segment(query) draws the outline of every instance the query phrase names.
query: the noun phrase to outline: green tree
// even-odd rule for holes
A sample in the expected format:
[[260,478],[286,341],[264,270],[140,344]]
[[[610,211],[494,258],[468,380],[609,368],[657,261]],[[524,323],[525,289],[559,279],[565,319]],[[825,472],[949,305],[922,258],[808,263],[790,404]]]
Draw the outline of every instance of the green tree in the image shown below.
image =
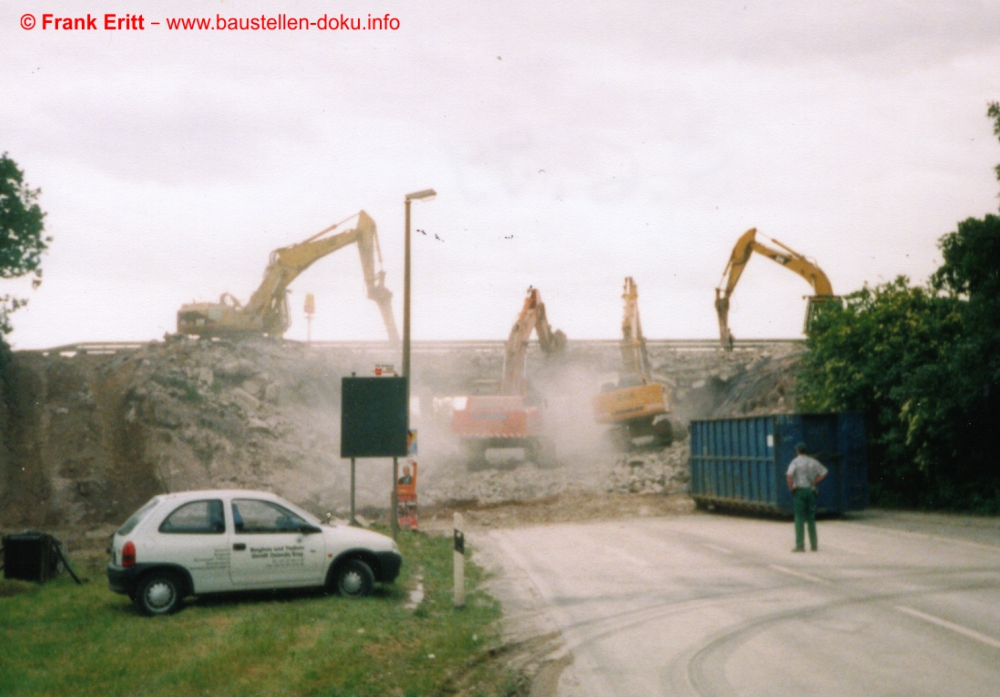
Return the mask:
[[928,287],[912,287],[904,276],[873,288],[867,286],[844,297],[844,306],[831,305],[818,315],[811,326],[798,389],[798,405],[805,411],[859,411],[865,413],[869,442],[869,476],[875,503],[936,506],[947,505],[942,496],[950,495],[950,485],[941,492],[940,474],[949,470],[955,443],[947,426],[959,411],[953,392],[947,389],[949,358],[962,333],[960,301],[938,294]]
[[1000,216],[988,215],[981,219],[968,219],[960,223],[957,230],[941,238],[943,263],[930,281],[940,291],[960,300],[963,330],[961,339],[950,358],[951,389],[961,401],[962,411],[961,430],[966,443],[972,446],[963,453],[963,466],[971,469],[970,475],[975,480],[1000,480],[996,446],[1000,440],[995,433],[1000,423]]
[[[33,274],[32,284],[36,289],[42,280],[41,257],[52,238],[44,236],[44,214],[36,202],[41,189],[31,189],[24,181],[23,173],[14,161],[5,152],[0,158],[0,277],[9,279]],[[0,333],[7,334],[12,330],[8,316],[28,301],[13,297],[9,294],[0,296]]]
[[[800,407],[820,411],[858,410],[865,413],[868,430],[872,498],[876,503],[961,508],[1000,513],[1000,472],[997,431],[1000,416],[1000,217],[988,214],[982,219],[968,218],[938,241],[944,261],[926,286],[912,287],[904,276],[874,288],[866,287],[845,297],[844,307],[830,305],[810,325],[808,348],[798,386]],[[1000,103],[990,103],[987,114],[993,121],[994,134],[1000,137]]]
[[940,291],[963,301],[962,307],[967,336],[960,349],[961,370],[967,371],[966,376],[980,382],[984,390],[1000,384],[1000,217],[988,214],[982,219],[971,218],[959,223],[957,230],[942,237],[940,241],[943,263],[931,278],[932,285]]
[[[996,102],[991,102],[988,107],[987,113],[988,117],[994,120],[994,134],[1000,139],[1000,103]],[[1000,180],[1000,163],[995,168],[997,179]]]
[[[963,336],[952,358],[952,387],[963,399],[963,417],[962,428],[968,441],[975,446],[965,456],[980,477],[1000,481],[1000,467],[997,463],[997,426],[1000,422],[1000,216],[989,214],[980,219],[970,218],[958,224],[957,229],[941,238],[942,264],[930,281],[939,291],[962,300]],[[1000,103],[992,102],[986,113],[993,122],[993,132],[1000,140]],[[995,170],[1000,181],[1000,164]]]

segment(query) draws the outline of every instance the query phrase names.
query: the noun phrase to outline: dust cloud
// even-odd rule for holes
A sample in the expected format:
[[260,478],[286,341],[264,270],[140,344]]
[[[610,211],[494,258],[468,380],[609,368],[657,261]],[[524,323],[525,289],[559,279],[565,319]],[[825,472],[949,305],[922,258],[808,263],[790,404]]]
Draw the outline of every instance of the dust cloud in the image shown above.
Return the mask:
[[[272,490],[317,513],[345,517],[350,505],[351,461],[340,458],[340,405],[342,377],[371,375],[376,364],[399,364],[398,353],[382,343],[311,346],[295,342],[253,341],[197,341],[184,339],[158,342],[111,354],[17,352],[13,356],[0,415],[6,453],[0,465],[0,525],[12,528],[61,524],[117,524],[154,494],[211,487]],[[621,358],[614,342],[570,342],[563,356],[546,358],[533,344],[528,354],[528,381],[544,410],[544,431],[555,443],[555,465],[529,462],[521,452],[491,454],[489,468],[471,472],[451,428],[451,409],[456,399],[494,386],[502,373],[503,343],[430,343],[413,348],[412,426],[418,430],[418,489],[422,502],[525,500],[575,491],[664,491],[677,484],[686,459],[683,443],[660,452],[623,454],[613,449],[605,427],[595,424],[590,404],[602,376],[617,370]],[[730,354],[716,350],[686,351],[650,341],[654,377],[670,387],[677,420],[792,410],[798,347],[791,345],[766,346]],[[356,506],[362,512],[387,510],[393,487],[391,458],[356,461]]]

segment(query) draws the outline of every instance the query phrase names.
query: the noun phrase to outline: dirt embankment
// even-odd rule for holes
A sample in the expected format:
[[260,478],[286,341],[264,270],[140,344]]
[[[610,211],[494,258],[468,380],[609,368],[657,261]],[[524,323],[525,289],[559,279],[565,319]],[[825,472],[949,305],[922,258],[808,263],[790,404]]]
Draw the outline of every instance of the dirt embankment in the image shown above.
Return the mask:
[[[45,355],[35,352],[15,352],[4,386],[6,425],[0,464],[0,529],[88,527],[117,524],[149,497],[162,491],[214,487],[271,489],[320,514],[344,514],[349,504],[350,463],[339,458],[341,377],[371,374],[375,363],[398,363],[397,352],[359,347],[318,347],[266,341],[222,342],[176,340],[111,355]],[[577,342],[561,360],[546,360],[534,351],[529,354],[529,381],[547,406],[546,427],[557,444],[558,465],[545,468],[520,460],[517,453],[493,455],[490,468],[471,473],[459,456],[458,443],[450,431],[450,397],[470,393],[501,375],[503,346],[424,346],[413,351],[414,394],[420,406],[412,421],[420,432],[420,490],[422,507],[455,503],[483,509],[508,504],[531,507],[553,511],[552,501],[564,499],[571,510],[601,509],[601,497],[661,496],[686,490],[687,444],[682,440],[667,450],[623,455],[613,450],[601,427],[594,425],[589,403],[602,375],[617,369],[620,359],[614,344]],[[786,344],[729,353],[714,351],[680,351],[653,343],[649,349],[655,377],[671,386],[677,420],[791,411],[798,348]],[[391,486],[391,460],[364,460],[357,463],[357,503],[371,513],[386,507]]]

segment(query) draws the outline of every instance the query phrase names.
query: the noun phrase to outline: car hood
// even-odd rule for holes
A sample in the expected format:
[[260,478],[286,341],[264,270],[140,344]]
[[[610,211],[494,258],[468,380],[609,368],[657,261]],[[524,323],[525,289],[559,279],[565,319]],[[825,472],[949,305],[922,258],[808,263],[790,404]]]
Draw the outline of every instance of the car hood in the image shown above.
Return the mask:
[[376,551],[398,551],[398,547],[392,538],[385,535],[361,528],[346,525],[334,527],[323,525],[322,529],[326,538],[340,546],[363,547]]

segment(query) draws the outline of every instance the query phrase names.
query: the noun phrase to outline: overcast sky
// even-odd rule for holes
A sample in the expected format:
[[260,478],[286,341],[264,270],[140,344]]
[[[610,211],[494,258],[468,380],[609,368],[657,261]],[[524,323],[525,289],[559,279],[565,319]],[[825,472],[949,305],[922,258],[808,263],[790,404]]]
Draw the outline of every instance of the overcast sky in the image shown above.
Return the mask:
[[[269,255],[363,209],[376,220],[397,317],[401,325],[404,194],[432,186],[439,197],[413,205],[413,253],[413,339],[505,339],[529,284],[540,289],[551,323],[573,339],[618,337],[623,278],[635,277],[645,333],[650,338],[717,338],[714,291],[736,238],[751,226],[818,261],[839,294],[904,275],[922,282],[939,264],[937,241],[961,220],[997,211],[999,145],[985,114],[988,102],[1000,99],[1000,5],[995,2],[714,2],[710,0],[627,2],[244,2],[240,0],[148,3],[83,0],[71,2],[13,0],[0,6],[0,144],[38,188],[53,243],[43,262],[44,282],[36,292],[6,281],[3,291],[27,294],[31,304],[14,315],[14,348],[43,348],[79,341],[152,340],[174,331],[178,306],[230,292],[245,302],[259,283]],[[293,283],[291,338],[305,338],[304,295],[316,294],[313,339],[377,339],[386,337],[376,305],[367,299],[356,252],[347,248],[321,260]],[[809,284],[761,256],[751,260],[734,296],[730,324],[737,338],[800,336]],[[168,31],[168,17],[275,17],[281,14],[306,17],[390,15],[400,21],[396,31]],[[87,16],[142,12],[146,31],[56,31],[42,28],[42,15]],[[20,28],[28,12],[38,19],[33,30]]]

